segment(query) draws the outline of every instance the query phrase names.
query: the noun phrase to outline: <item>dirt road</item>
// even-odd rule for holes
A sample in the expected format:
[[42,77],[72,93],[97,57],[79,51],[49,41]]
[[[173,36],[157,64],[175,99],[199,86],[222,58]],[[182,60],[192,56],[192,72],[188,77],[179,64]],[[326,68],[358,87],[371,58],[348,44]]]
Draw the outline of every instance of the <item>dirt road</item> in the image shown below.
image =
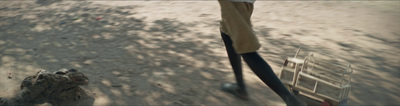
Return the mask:
[[[31,75],[42,69],[53,71],[63,68],[75,68],[86,74],[90,80],[89,85],[84,87],[96,95],[94,105],[272,105],[284,105],[283,100],[265,85],[245,66],[245,78],[250,95],[251,101],[242,101],[219,90],[219,85],[224,82],[233,82],[233,75],[219,33],[220,12],[217,1],[120,1],[116,2],[104,1],[56,1],[52,2],[0,1],[0,91],[5,92],[15,88],[26,76]],[[277,74],[286,57],[294,55],[296,49],[300,46],[307,52],[313,52],[317,58],[352,64],[354,69],[353,87],[350,94],[349,105],[398,105],[400,100],[400,59],[398,55],[400,51],[400,1],[256,1],[252,20],[255,31],[261,42],[262,46],[259,52],[270,64]],[[7,79],[10,72],[13,79]]]

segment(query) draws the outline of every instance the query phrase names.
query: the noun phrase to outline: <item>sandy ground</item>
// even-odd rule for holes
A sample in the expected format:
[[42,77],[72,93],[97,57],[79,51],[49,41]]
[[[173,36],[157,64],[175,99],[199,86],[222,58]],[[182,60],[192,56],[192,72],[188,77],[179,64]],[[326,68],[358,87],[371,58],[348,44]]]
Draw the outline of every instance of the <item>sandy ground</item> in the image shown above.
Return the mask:
[[[283,101],[271,90],[265,85],[245,66],[245,79],[250,95],[251,101],[243,101],[219,90],[219,85],[224,82],[234,82],[232,72],[218,31],[220,16],[218,1],[59,1],[53,1],[48,0],[44,2],[12,1],[0,1],[0,92],[6,92],[18,86],[23,78],[33,74],[42,69],[53,71],[63,68],[75,68],[86,74],[90,80],[89,85],[83,87],[96,95],[94,105],[272,105],[284,105]],[[263,45],[259,52],[270,64],[277,74],[285,58],[293,55],[300,45],[304,51],[315,53],[315,57],[339,62],[343,64],[351,63],[355,71],[348,105],[398,105],[400,100],[400,47],[400,1],[395,1],[256,1],[252,20],[255,32]],[[7,79],[8,73],[12,73],[12,79]],[[103,18],[96,21],[96,17]]]

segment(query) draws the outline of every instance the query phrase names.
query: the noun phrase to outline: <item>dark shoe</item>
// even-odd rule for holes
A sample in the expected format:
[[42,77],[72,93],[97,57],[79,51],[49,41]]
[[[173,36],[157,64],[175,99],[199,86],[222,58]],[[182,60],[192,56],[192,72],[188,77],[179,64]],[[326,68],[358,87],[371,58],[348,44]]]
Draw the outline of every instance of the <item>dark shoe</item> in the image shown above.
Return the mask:
[[286,102],[287,106],[307,106],[307,103],[301,100],[293,95],[291,97],[285,98],[287,100],[283,100]]
[[238,87],[237,84],[229,83],[225,83],[221,85],[221,89],[226,92],[232,94],[241,99],[245,100],[249,100],[248,96],[246,91]]

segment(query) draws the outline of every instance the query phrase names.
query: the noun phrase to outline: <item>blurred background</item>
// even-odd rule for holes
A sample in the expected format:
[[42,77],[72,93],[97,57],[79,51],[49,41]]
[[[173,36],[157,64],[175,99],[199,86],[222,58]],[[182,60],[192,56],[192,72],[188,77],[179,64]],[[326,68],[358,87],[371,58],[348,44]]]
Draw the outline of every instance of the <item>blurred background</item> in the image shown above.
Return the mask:
[[[244,63],[245,79],[250,95],[251,101],[243,101],[219,90],[222,82],[235,82],[225,50],[219,34],[220,9],[217,1],[90,1],[37,0],[36,1],[0,1],[0,92],[7,92],[17,87],[24,78],[37,72],[41,69],[53,71],[63,68],[75,68],[86,74],[90,78],[89,86],[82,86],[93,93],[96,99],[94,105],[273,105],[285,105],[278,95],[261,82]],[[337,64],[352,64],[354,71],[350,96],[349,105],[398,105],[400,98],[400,59],[398,55],[400,51],[400,1],[256,1],[252,20],[254,29],[262,45],[259,53],[272,67],[274,71],[278,74],[286,57],[292,57],[300,46],[303,54],[314,53],[315,58]],[[12,75],[11,80],[7,77]]]

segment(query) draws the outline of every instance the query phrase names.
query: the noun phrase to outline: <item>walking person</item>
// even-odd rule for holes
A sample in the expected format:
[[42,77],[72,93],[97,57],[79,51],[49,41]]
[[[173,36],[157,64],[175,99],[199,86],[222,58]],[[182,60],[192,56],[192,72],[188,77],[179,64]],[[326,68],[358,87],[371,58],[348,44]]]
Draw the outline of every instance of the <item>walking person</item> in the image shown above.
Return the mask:
[[243,58],[244,60],[255,74],[267,85],[276,93],[281,97],[288,106],[297,106],[306,105],[304,102],[296,98],[283,84],[275,74],[269,64],[256,52],[261,46],[258,40],[253,31],[250,19],[254,8],[254,4],[255,0],[218,0],[221,8],[221,15],[222,19],[220,23],[220,29],[222,38],[224,42],[229,59],[236,78],[236,83],[225,83],[221,85],[223,91],[230,93],[242,99],[247,100],[249,99],[243,79],[241,59]]

